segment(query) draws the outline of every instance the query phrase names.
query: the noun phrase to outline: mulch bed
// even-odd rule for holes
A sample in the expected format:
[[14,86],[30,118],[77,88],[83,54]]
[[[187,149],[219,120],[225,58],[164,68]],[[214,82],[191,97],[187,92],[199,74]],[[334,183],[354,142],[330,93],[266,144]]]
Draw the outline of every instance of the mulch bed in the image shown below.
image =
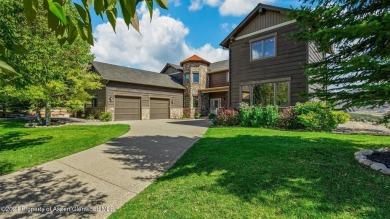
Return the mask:
[[372,161],[384,164],[387,168],[390,168],[390,151],[386,151],[388,152],[375,152],[372,154],[367,156],[368,159]]

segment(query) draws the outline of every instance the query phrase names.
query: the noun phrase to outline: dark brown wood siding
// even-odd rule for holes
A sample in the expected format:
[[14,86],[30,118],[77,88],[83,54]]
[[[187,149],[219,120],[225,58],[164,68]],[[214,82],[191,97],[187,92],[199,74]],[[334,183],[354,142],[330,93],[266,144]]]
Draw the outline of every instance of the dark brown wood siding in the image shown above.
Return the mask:
[[[298,102],[302,102],[306,100],[298,94],[308,91],[306,86],[307,78],[304,73],[303,64],[307,63],[307,43],[295,42],[293,40],[289,39],[287,35],[294,31],[298,31],[295,24],[291,24],[286,26],[285,26],[233,42],[230,45],[231,54],[230,58],[231,66],[230,72],[231,76],[231,107],[237,107],[240,101],[240,89],[241,83],[263,80],[268,80],[282,78],[291,78],[290,87],[290,104],[293,105]],[[276,52],[276,57],[268,58],[255,61],[250,61],[250,40],[273,33],[277,33]]]
[[208,79],[209,79],[208,83],[208,87],[219,87],[226,86],[228,85],[227,78],[227,72],[223,72],[219,73],[214,73],[208,74]]
[[[170,108],[183,108],[183,90],[177,89],[150,86],[133,84],[127,83],[110,81],[106,86],[107,109],[114,109],[115,96],[122,96],[137,97],[141,98],[141,113],[143,109],[150,109],[150,99],[156,98],[165,99],[169,99],[170,103]],[[113,98],[112,102],[108,101],[109,97]]]
[[248,24],[237,36],[238,37],[251,33],[280,24],[289,20],[288,18],[279,12],[273,11],[267,11],[263,14],[261,14],[257,16],[251,21]]

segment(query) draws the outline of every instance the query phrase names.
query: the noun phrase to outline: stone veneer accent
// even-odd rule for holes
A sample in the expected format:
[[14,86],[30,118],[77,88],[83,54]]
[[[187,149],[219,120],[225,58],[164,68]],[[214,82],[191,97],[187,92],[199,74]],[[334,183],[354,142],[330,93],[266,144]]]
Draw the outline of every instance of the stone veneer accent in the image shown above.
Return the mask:
[[170,111],[170,118],[173,119],[178,119],[182,118],[183,114],[183,108],[171,108]]
[[[203,98],[201,94],[200,89],[205,89],[207,84],[207,76],[208,68],[207,64],[200,62],[190,62],[188,63],[184,63],[183,68],[183,84],[186,89],[184,92],[184,97],[189,97],[190,101],[189,100],[190,107],[189,108],[185,108],[184,113],[184,115],[188,117],[193,118],[197,112],[201,112],[202,111],[201,107],[203,104]],[[192,83],[193,75],[195,72],[199,73],[199,83]],[[198,96],[198,106],[200,107],[196,108],[192,107],[193,105],[193,96]],[[184,74],[189,72],[190,74],[190,83],[185,84],[185,79]]]
[[388,148],[381,148],[379,149],[373,149],[375,150],[366,149],[359,151],[354,154],[356,160],[360,163],[364,165],[368,166],[374,170],[384,174],[386,175],[390,175],[390,168],[387,168],[384,164],[372,161],[368,159],[367,160],[367,156],[372,154],[375,152],[382,152],[390,149]]
[[143,108],[141,112],[141,119],[144,120],[150,120],[150,110],[149,108],[145,109]]

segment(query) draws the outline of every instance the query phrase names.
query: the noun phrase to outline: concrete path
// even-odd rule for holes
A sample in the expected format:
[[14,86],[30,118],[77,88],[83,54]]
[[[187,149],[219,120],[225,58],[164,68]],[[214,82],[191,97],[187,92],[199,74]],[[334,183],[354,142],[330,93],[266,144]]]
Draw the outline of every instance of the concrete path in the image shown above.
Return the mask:
[[155,179],[172,166],[205,132],[210,123],[204,120],[189,120],[185,121],[171,120],[151,120],[149,121],[134,121],[130,122],[132,128],[130,132],[119,138],[91,149],[32,168],[0,177],[0,218],[92,218],[105,218],[152,183]]

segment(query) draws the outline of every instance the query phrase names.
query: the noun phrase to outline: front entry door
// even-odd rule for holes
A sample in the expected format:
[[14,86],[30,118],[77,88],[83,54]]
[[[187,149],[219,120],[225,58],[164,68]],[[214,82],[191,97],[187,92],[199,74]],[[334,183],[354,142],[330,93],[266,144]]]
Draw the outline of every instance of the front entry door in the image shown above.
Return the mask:
[[210,99],[210,114],[212,114],[217,115],[218,113],[219,108],[221,108],[221,98],[216,98],[218,99]]

